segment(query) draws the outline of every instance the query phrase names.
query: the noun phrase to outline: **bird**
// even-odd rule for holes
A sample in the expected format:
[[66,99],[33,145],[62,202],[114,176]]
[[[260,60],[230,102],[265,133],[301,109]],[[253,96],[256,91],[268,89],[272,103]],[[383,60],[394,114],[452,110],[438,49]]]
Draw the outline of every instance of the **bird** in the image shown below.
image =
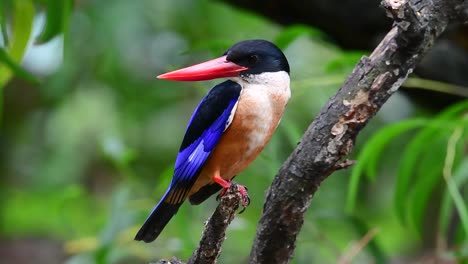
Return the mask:
[[[221,57],[157,76],[160,79],[179,81],[199,81],[223,78],[228,79],[213,87],[203,98],[194,111],[187,126],[175,163],[172,181],[164,194],[135,236],[135,240],[149,243],[157,238],[184,201],[188,199],[193,206],[199,204],[222,189],[220,196],[233,184],[232,179],[254,161],[270,140],[280,121],[291,96],[290,85],[290,68],[286,56],[276,45],[266,40],[255,39],[238,42],[228,49]],[[250,201],[245,185],[236,184],[241,195],[244,209]]]

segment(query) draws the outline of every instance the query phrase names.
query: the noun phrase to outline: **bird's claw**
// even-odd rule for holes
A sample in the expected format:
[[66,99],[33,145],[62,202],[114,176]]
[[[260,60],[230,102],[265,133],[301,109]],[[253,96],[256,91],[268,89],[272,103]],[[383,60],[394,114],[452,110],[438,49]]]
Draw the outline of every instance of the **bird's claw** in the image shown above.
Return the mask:
[[[241,204],[242,208],[239,212],[239,214],[243,213],[250,203],[250,198],[248,194],[248,188],[245,186],[232,182],[235,188],[236,186],[238,191],[241,196]],[[225,195],[228,189],[226,188],[221,191],[220,194],[217,195],[216,200],[219,201],[220,201],[221,197]]]
[[239,214],[243,213],[249,205],[250,203],[250,198],[247,191],[248,191],[247,187],[242,185],[237,184],[237,186],[238,190],[241,195],[241,204],[243,208],[239,211]]

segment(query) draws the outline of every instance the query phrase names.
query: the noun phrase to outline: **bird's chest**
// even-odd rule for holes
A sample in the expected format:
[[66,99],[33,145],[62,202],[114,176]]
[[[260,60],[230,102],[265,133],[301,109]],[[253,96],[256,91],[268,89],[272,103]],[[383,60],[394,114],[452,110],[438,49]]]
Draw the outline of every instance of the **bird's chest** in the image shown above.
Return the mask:
[[223,157],[218,164],[222,164],[220,170],[223,177],[230,178],[246,168],[258,155],[270,140],[282,116],[289,97],[289,90],[282,93],[275,93],[263,91],[260,89],[244,89],[240,96],[231,125],[228,128],[222,138],[218,148],[215,151],[215,157]]
[[244,90],[240,96],[235,115],[230,128],[237,138],[236,141],[243,145],[245,149],[245,154],[249,154],[260,148],[260,150],[265,146],[271,137],[279,122],[283,113],[287,100],[287,99],[272,95],[258,92],[257,90]]
[[244,85],[236,106],[233,111],[232,120],[228,127],[224,132],[221,138],[204,167],[200,177],[193,189],[196,191],[199,187],[211,182],[213,175],[220,174],[222,178],[229,180],[247,167],[260,153],[269,141],[278,125],[290,97],[289,82],[289,78],[285,72],[283,79],[271,83],[278,85]]

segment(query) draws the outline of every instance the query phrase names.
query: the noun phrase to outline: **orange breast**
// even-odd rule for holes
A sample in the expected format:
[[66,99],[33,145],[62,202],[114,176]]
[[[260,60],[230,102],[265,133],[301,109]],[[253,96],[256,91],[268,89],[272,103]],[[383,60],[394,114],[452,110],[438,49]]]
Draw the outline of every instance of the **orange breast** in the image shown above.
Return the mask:
[[206,163],[189,194],[190,195],[196,192],[202,187],[207,184],[213,183],[213,176],[217,171],[223,179],[230,180],[236,175],[247,167],[259,154],[270,140],[280,120],[283,113],[289,97],[279,96],[265,96],[259,99],[258,94],[242,91],[232,123],[224,133],[215,149]]

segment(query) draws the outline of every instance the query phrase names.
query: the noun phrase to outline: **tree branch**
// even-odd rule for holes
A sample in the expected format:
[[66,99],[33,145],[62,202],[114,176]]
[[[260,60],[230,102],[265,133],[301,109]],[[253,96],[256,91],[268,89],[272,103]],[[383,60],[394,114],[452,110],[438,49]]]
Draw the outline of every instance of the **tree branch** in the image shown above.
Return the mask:
[[267,193],[263,214],[260,220],[250,258],[250,263],[289,263],[295,248],[295,242],[304,220],[304,215],[310,204],[313,196],[322,182],[338,168],[343,159],[353,149],[356,136],[393,93],[395,93],[415,67],[417,63],[433,44],[452,20],[466,18],[466,0],[412,0],[407,3],[401,0],[385,0],[383,5],[389,15],[395,22],[393,27],[369,57],[363,57],[338,91],[322,109],[304,134],[299,144],[280,169]]
[[149,263],[152,264],[185,264],[184,262],[175,257],[173,257],[169,260],[162,259],[155,263]]
[[[234,218],[235,214],[239,207],[239,205],[242,200],[242,196],[238,190],[237,185],[234,181],[231,186],[221,198],[219,203],[215,211],[210,218],[205,224],[205,228],[202,235],[198,248],[194,252],[186,264],[209,264],[216,263],[221,251],[222,244],[225,239],[225,231]],[[184,262],[174,257],[169,260],[162,259],[154,264],[185,264]]]
[[216,263],[218,257],[220,253],[222,244],[225,239],[225,232],[228,226],[232,221],[239,206],[239,204],[242,198],[235,183],[234,182],[231,186],[221,198],[221,200],[215,211],[207,223],[198,247],[194,252],[186,264],[205,264]]

